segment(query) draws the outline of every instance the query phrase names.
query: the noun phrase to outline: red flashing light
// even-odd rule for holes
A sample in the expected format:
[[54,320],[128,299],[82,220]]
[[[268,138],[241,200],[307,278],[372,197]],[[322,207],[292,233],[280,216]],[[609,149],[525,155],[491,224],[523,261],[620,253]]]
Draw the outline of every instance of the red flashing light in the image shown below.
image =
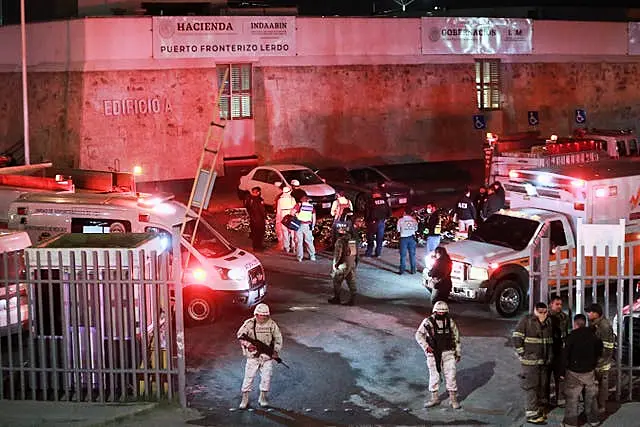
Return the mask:
[[20,215],[27,215],[28,213],[28,208],[26,207],[18,207],[17,210],[17,214]]
[[148,214],[139,214],[138,218],[139,222],[149,222],[150,220],[150,215]]
[[509,178],[511,179],[515,179],[520,177],[520,174],[516,171],[513,170],[509,171]]
[[575,202],[574,205],[574,210],[579,211],[584,211],[585,209],[585,204],[581,202]]

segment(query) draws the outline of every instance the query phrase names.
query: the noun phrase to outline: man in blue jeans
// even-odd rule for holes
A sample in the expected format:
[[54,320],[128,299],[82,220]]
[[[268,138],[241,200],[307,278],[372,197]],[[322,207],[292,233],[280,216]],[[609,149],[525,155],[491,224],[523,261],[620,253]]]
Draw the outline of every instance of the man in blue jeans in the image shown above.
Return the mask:
[[433,252],[435,248],[439,246],[441,241],[441,221],[440,214],[437,212],[435,204],[429,203],[426,207],[427,214],[426,221],[426,233],[427,231],[426,247],[427,255]]
[[[365,212],[365,218],[367,226],[367,247],[365,252],[365,256],[370,257],[379,257],[381,254],[385,228],[385,220],[391,216],[391,209],[386,199],[382,195],[381,189],[375,188],[372,192],[372,197],[368,201]],[[373,251],[374,245],[375,241],[375,255]]]
[[397,229],[400,234],[399,249],[400,247],[400,265],[399,274],[401,275],[405,273],[406,257],[406,253],[409,253],[410,274],[416,274],[416,245],[415,234],[418,228],[418,224],[416,220],[412,215],[413,211],[411,207],[407,206],[405,209],[404,215],[398,220]]

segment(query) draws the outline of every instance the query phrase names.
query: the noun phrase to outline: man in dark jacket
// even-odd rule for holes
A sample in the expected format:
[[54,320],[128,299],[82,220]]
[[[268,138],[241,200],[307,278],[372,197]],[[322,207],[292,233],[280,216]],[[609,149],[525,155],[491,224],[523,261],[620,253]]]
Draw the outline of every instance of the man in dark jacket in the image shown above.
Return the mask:
[[504,202],[496,192],[494,187],[490,186],[488,189],[486,202],[484,205],[484,210],[482,216],[486,219],[504,207]]
[[526,396],[526,421],[533,424],[545,424],[547,419],[544,400],[546,385],[547,371],[552,359],[553,332],[551,322],[548,316],[548,309],[545,303],[540,302],[535,305],[534,312],[522,318],[513,333],[513,343],[521,364],[521,384]]
[[474,227],[477,217],[477,215],[473,201],[471,198],[471,189],[467,188],[465,193],[461,199],[456,203],[455,214],[455,218],[458,224],[458,230],[461,232],[468,232],[470,228]]
[[570,324],[569,316],[563,312],[563,303],[562,299],[559,295],[555,295],[550,299],[549,314],[553,330],[553,355],[552,362],[547,373],[546,401],[550,404],[551,378],[553,377],[555,389],[556,405],[564,408],[565,400],[563,382],[561,379],[564,375],[563,351]]
[[[385,222],[387,218],[391,217],[392,212],[387,200],[383,196],[381,191],[376,187],[372,192],[372,196],[368,202],[365,211],[365,218],[367,225],[367,246],[365,256],[369,256],[379,257],[381,253],[384,236],[385,226]],[[375,243],[375,255],[374,252],[374,241]]]
[[592,329],[586,327],[586,317],[582,314],[577,314],[574,318],[574,329],[568,336],[563,356],[566,369],[565,382],[565,391],[567,400],[563,423],[567,426],[577,426],[579,414],[578,406],[580,396],[584,390],[584,408],[587,421],[593,426],[598,425],[596,397],[598,389],[595,378],[595,369],[602,352],[602,342],[596,336]]
[[266,221],[266,215],[263,198],[261,196],[261,190],[258,186],[252,188],[249,196],[245,198],[244,205],[249,216],[250,235],[252,242],[253,251],[261,251],[264,249],[263,242],[265,234]]
[[484,214],[484,209],[487,199],[487,188],[484,186],[480,186],[474,200],[474,205],[478,218],[478,220],[482,221],[485,219]]

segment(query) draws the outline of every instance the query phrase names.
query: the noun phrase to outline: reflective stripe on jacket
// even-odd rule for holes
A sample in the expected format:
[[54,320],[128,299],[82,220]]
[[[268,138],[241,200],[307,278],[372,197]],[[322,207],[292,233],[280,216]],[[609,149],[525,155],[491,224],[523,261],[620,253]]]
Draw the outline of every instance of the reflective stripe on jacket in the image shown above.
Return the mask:
[[307,202],[299,203],[296,215],[297,219],[303,223],[313,223],[314,206]]
[[611,367],[611,361],[614,349],[615,338],[611,324],[605,317],[601,317],[591,322],[591,325],[597,337],[602,341],[603,349],[602,355],[598,361],[597,370],[608,371]]
[[553,331],[551,321],[548,317],[542,324],[535,315],[531,314],[521,319],[512,335],[514,347],[522,365],[528,366],[545,365],[550,364],[552,359]]

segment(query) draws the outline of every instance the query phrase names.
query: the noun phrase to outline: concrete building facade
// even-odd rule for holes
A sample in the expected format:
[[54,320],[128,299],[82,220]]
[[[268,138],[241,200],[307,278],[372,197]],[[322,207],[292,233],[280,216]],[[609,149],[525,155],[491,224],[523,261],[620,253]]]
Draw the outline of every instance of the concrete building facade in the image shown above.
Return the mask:
[[[146,181],[192,178],[211,118],[218,113],[214,104],[221,71],[230,66],[232,85],[222,114],[229,114],[223,151],[226,162],[255,157],[259,163],[292,162],[314,165],[397,163],[481,158],[484,132],[509,133],[534,130],[547,134],[570,134],[576,127],[637,128],[640,106],[640,34],[635,23],[483,20],[481,25],[472,18],[433,18],[412,19],[256,17],[110,17],[28,24],[28,81],[31,161],[52,160],[59,166],[127,170],[138,164],[144,168]],[[19,27],[0,27],[0,148],[18,147],[23,135]],[[186,39],[196,50],[166,41],[180,28],[194,31]],[[502,45],[486,40],[497,33]],[[576,120],[577,109],[585,113],[585,121]],[[510,43],[512,33],[521,39]],[[201,27],[185,25],[207,22]],[[537,120],[529,122],[533,111]]]

